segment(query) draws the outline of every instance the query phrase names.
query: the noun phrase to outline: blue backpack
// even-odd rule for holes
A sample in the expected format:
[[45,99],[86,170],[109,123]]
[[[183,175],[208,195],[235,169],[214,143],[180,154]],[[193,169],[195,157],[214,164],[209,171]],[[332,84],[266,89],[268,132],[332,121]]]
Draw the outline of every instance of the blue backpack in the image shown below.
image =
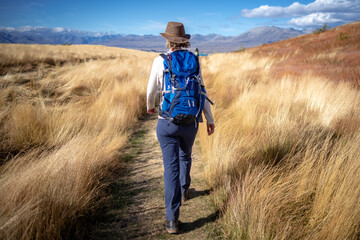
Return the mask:
[[206,96],[205,86],[201,85],[199,73],[199,61],[197,56],[191,52],[186,50],[179,50],[166,55],[161,53],[161,55],[164,59],[164,79],[162,87],[162,95],[159,114],[163,117],[170,120],[176,124],[189,124],[197,121],[201,121],[201,114],[204,107]]

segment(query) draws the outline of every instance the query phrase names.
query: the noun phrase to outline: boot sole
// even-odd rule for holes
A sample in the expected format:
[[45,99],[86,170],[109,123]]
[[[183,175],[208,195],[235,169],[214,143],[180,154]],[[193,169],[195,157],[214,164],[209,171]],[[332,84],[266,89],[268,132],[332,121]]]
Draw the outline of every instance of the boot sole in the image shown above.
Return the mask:
[[178,232],[178,230],[172,230],[166,229],[167,232],[171,234],[177,234]]

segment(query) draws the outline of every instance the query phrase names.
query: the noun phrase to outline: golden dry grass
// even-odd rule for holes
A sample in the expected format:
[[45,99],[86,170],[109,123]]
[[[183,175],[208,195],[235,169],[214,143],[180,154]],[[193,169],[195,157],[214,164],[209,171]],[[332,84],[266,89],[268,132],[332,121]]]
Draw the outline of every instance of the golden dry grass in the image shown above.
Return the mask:
[[[220,221],[225,238],[234,239],[357,239],[360,235],[360,206],[359,202],[360,192],[360,143],[360,92],[356,81],[342,69],[342,64],[323,64],[324,59],[331,59],[334,55],[342,55],[345,62],[352,62],[354,76],[360,74],[359,59],[351,58],[352,54],[360,54],[360,48],[347,55],[346,50],[353,47],[353,43],[340,42],[342,47],[325,52],[308,43],[309,53],[304,56],[311,57],[315,67],[322,66],[322,72],[330,71],[340,73],[335,76],[338,80],[328,78],[328,74],[322,74],[310,67],[302,70],[302,62],[297,62],[298,72],[286,71],[286,58],[295,61],[302,58],[281,55],[275,47],[270,51],[271,45],[257,48],[260,53],[256,54],[256,49],[245,50],[245,52],[213,55],[202,60],[202,69],[209,94],[215,103],[214,110],[216,130],[212,137],[207,137],[204,130],[200,128],[200,140],[204,157],[207,183],[216,191],[215,201],[224,213]],[[295,38],[284,43],[292,46],[296,52]]]
[[[210,98],[215,101],[214,111],[216,130],[212,137],[206,137],[205,128],[200,128],[200,141],[202,148],[207,182],[215,191],[215,201],[223,213],[220,223],[225,238],[236,239],[357,239],[360,235],[359,205],[360,191],[360,145],[359,40],[359,24],[352,24],[317,35],[311,35],[247,50],[240,53],[217,54],[201,59],[202,70]],[[122,49],[93,46],[56,46],[0,45],[0,136],[1,140],[0,151],[0,238],[11,239],[57,239],[83,235],[81,223],[101,202],[110,171],[122,164],[119,158],[134,123],[145,109],[145,88],[154,54]],[[345,32],[350,38],[343,40],[337,40],[338,32]]]
[[147,80],[154,54],[122,49],[97,46],[43,46],[21,45],[0,45],[2,73],[0,81],[0,104],[1,160],[3,164],[0,170],[0,239],[58,239],[76,235],[81,237],[84,229],[80,224],[100,203],[104,196],[103,191],[111,170],[121,167],[120,156],[132,127],[144,110]]

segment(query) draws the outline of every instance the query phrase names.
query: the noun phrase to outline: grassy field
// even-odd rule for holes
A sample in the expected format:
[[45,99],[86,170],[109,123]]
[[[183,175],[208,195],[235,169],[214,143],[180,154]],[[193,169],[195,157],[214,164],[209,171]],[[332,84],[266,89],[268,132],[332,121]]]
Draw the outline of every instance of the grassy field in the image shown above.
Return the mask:
[[209,94],[215,103],[214,110],[216,130],[213,137],[207,137],[204,129],[199,133],[206,166],[206,178],[209,184],[216,192],[215,200],[222,212],[221,227],[225,238],[230,239],[358,239],[360,235],[360,107],[360,23],[354,23],[318,34],[312,34],[234,53],[212,55],[202,61],[202,69]]
[[[217,54],[201,58],[202,70],[210,98],[215,101],[214,111],[216,130],[213,136],[207,137],[203,125],[199,134],[205,166],[205,178],[214,191],[214,199],[222,214],[219,222],[225,239],[358,239],[360,235],[360,143],[360,23],[354,23],[319,34],[312,34],[235,53]],[[54,239],[83,237],[86,228],[84,224],[106,197],[104,190],[113,171],[123,167],[121,156],[136,121],[145,111],[145,95],[147,82],[153,58],[158,54],[98,46],[5,45],[0,46],[0,239]]]
[[0,85],[0,135],[1,139],[0,152],[1,159],[0,176],[0,239],[56,239],[83,236],[84,227],[82,223],[86,222],[86,216],[92,214],[106,196],[103,191],[112,170],[121,168],[121,154],[132,128],[138,117],[144,113],[146,85],[154,54],[122,49],[97,46],[52,46],[18,45],[0,45],[0,64],[1,68]]

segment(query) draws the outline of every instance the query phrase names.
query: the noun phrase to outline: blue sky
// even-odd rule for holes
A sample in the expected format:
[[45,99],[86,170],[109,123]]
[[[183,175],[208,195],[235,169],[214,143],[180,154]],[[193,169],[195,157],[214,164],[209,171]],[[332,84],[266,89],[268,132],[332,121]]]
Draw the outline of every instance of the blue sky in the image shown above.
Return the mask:
[[191,34],[205,34],[214,33],[229,36],[238,35],[254,27],[267,26],[291,27],[301,29],[321,26],[325,23],[331,26],[339,25],[360,19],[360,0],[301,0],[297,2],[288,0],[266,0],[257,1],[215,0],[201,1],[191,0],[171,1],[132,0],[128,1],[114,0],[108,1],[78,0],[0,0],[0,26],[7,27],[33,26],[58,27],[97,32],[112,32],[126,34],[157,34],[164,31],[168,21],[179,21],[184,23],[187,32]]

